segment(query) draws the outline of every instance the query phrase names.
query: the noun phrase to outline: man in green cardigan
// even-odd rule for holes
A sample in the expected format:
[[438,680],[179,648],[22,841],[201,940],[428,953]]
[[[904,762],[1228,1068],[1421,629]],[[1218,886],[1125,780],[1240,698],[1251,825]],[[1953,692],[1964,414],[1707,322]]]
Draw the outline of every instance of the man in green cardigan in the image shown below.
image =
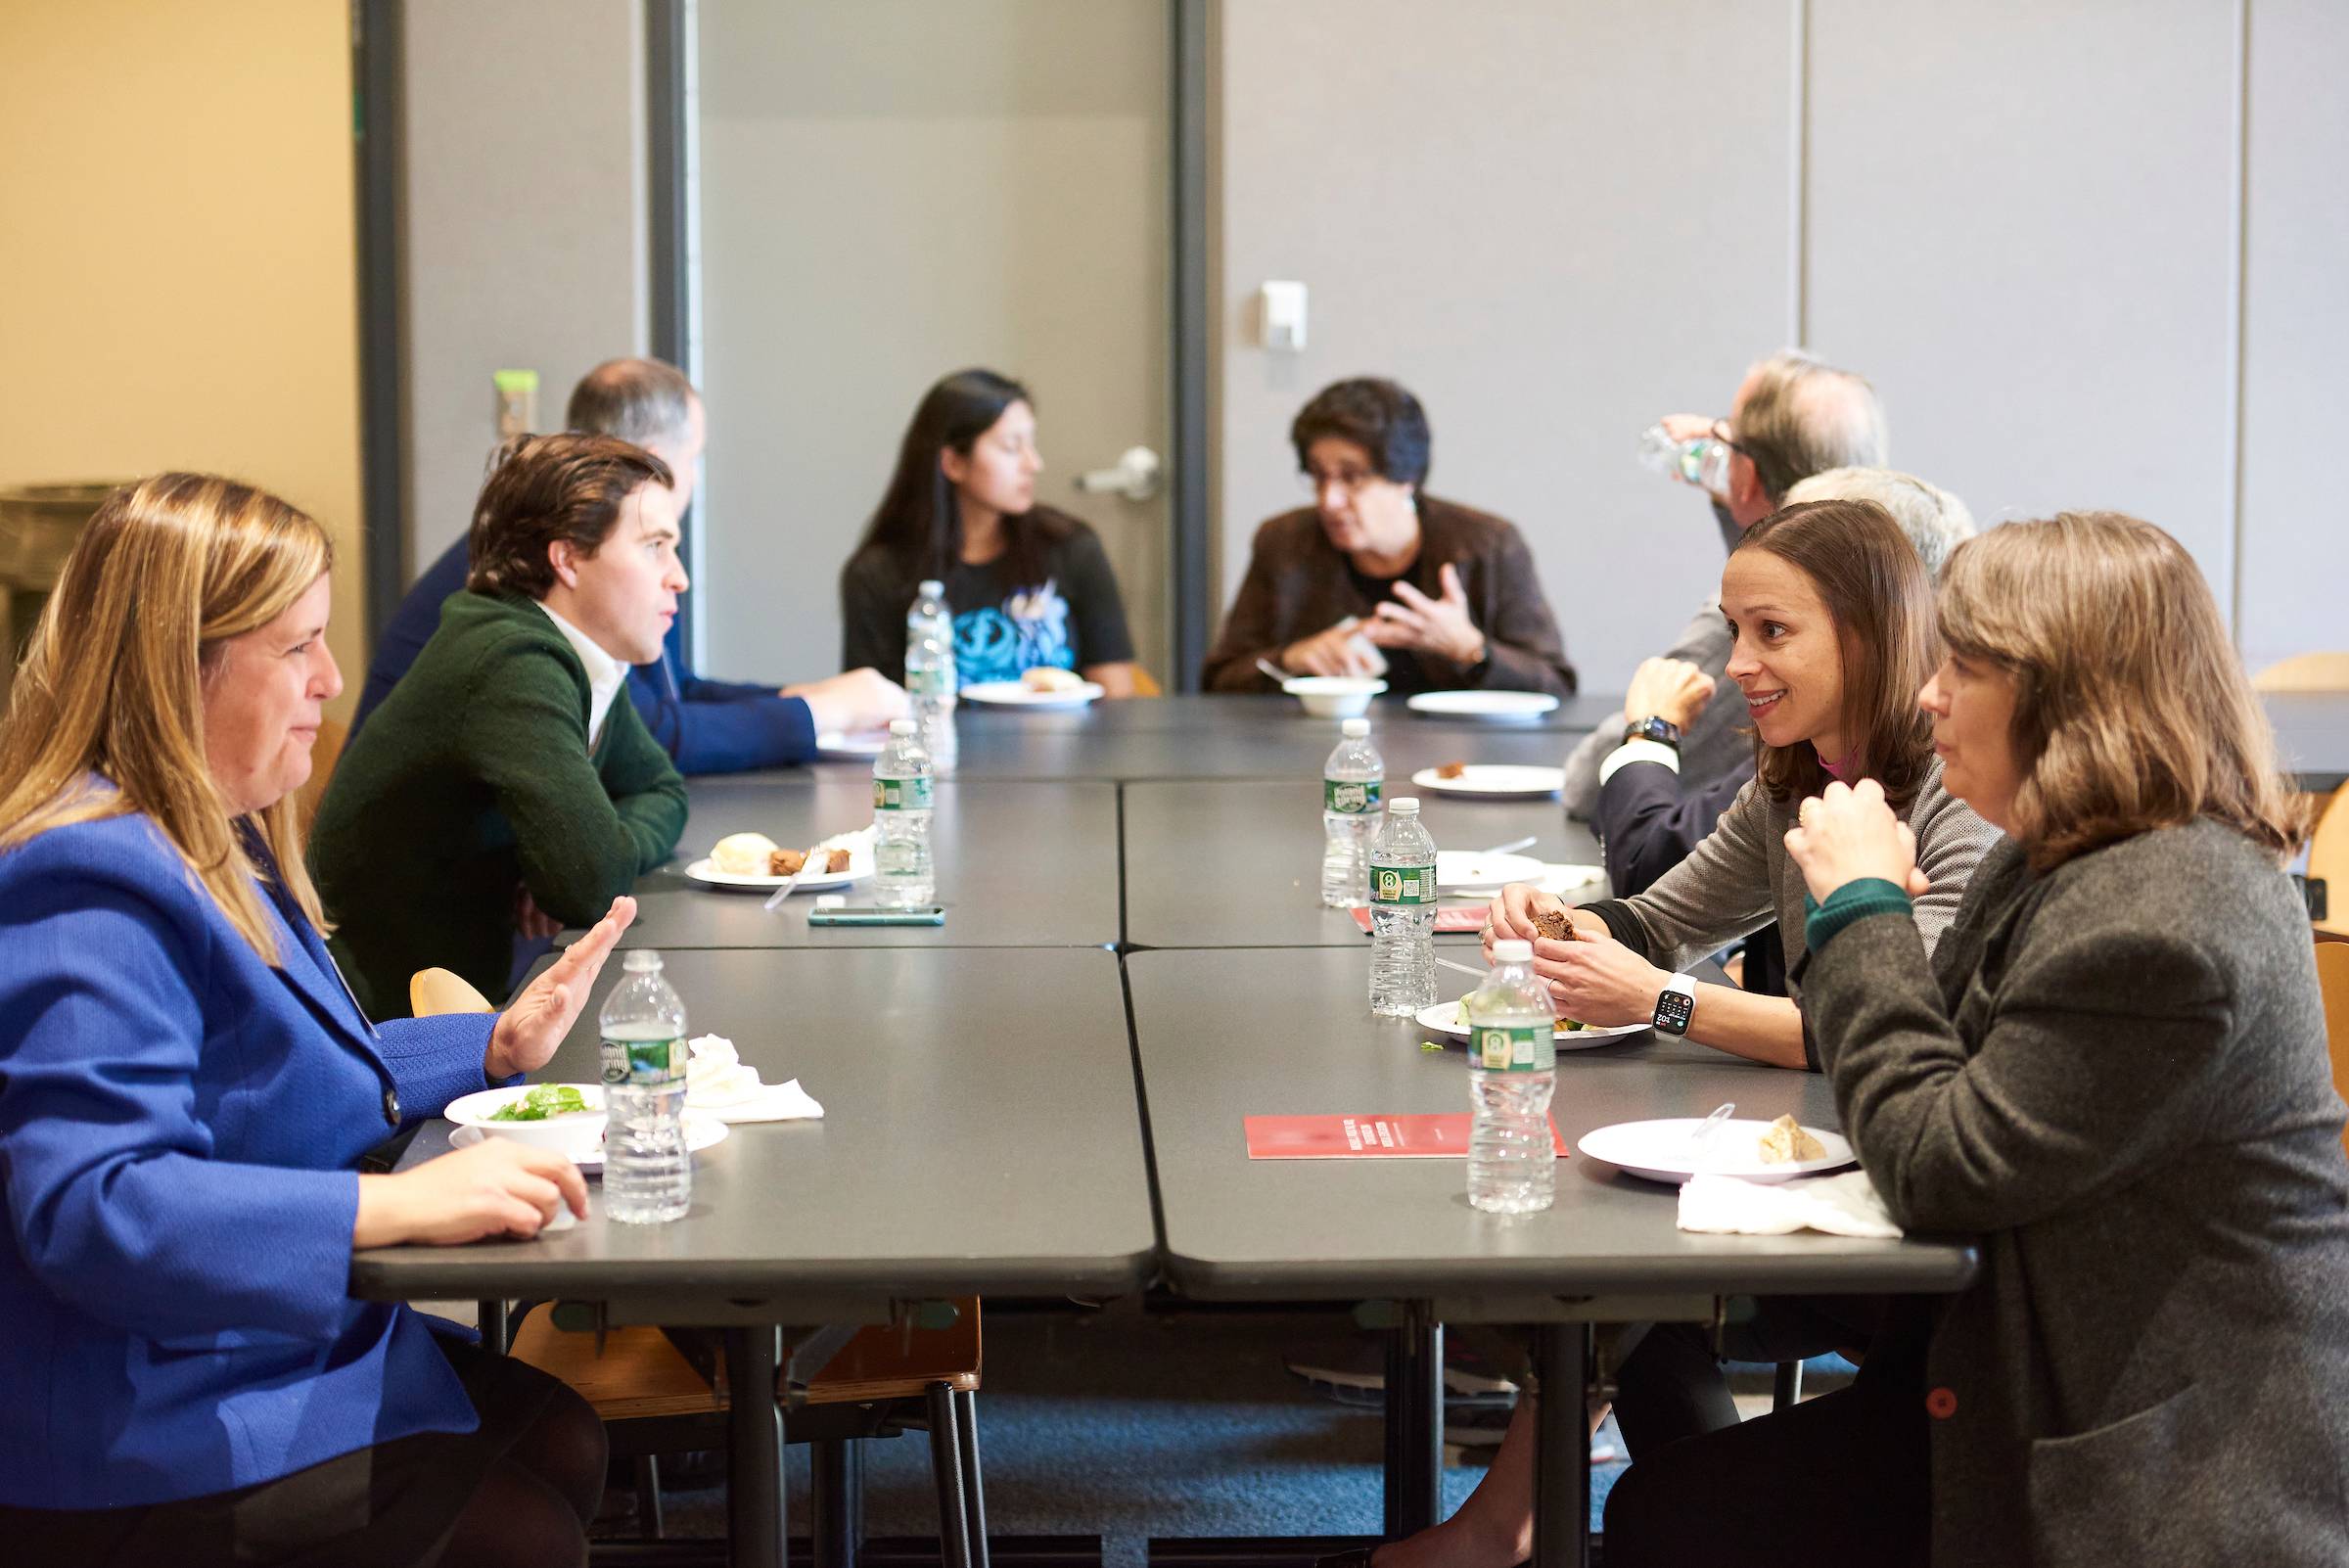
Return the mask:
[[516,438],[500,449],[471,523],[469,590],[447,599],[438,627],[409,671],[339,761],[310,840],[310,863],[335,933],[336,956],[371,1017],[406,1017],[410,975],[429,966],[452,969],[494,1001],[507,992],[519,938],[546,938],[565,926],[585,927],[673,851],[688,815],[683,781],[623,692],[628,667],[656,661],[688,580],[676,555],[679,510],[668,468],[650,452],[611,437],[561,435]]

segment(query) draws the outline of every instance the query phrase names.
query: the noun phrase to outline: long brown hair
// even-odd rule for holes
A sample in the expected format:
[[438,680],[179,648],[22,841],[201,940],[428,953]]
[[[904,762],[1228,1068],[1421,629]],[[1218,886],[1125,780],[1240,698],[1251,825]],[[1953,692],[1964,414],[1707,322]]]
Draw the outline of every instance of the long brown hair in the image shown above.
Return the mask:
[[[204,742],[204,674],[226,640],[267,624],[299,598],[331,566],[330,541],[315,520],[271,493],[215,476],[166,472],[110,494],[86,526],[35,628],[0,726],[0,853],[54,828],[139,811],[151,817],[240,934],[273,966],[280,958],[258,889],[252,842],[274,858],[273,875],[315,928],[327,929],[302,857],[295,796],[236,819],[210,772]],[[115,787],[92,786],[93,773]]]
[[2017,690],[2010,741],[2022,775],[2007,827],[2039,871],[2139,832],[2210,817],[2233,826],[2282,860],[2299,841],[2305,813],[2280,774],[2272,728],[2231,643],[2206,582],[2188,552],[2158,527],[2122,514],[2096,511],[2004,525],[1959,546],[1943,572],[1941,627],[1954,653],[2009,674]]
[[[1804,574],[1820,597],[1835,628],[1842,669],[1841,733],[1853,749],[1851,776],[1874,778],[1896,805],[1911,799],[1933,761],[1930,721],[1915,700],[1937,662],[1938,644],[1931,584],[1915,549],[1885,509],[1869,501],[1835,499],[1793,505],[1758,522],[1739,539],[1735,551],[1758,550],[1778,557]],[[1819,794],[1832,779],[1810,743],[1771,748],[1756,736],[1757,774],[1772,801],[1782,802]]]

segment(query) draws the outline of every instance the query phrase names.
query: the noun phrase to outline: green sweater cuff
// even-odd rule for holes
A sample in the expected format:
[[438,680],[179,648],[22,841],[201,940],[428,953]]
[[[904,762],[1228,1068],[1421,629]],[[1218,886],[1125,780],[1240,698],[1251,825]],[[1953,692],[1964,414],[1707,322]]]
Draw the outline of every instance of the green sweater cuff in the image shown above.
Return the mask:
[[1829,941],[1846,927],[1871,915],[1891,913],[1911,916],[1914,905],[1902,888],[1882,878],[1860,878],[1837,888],[1822,904],[1806,895],[1805,938],[1807,946],[1814,955],[1823,949]]

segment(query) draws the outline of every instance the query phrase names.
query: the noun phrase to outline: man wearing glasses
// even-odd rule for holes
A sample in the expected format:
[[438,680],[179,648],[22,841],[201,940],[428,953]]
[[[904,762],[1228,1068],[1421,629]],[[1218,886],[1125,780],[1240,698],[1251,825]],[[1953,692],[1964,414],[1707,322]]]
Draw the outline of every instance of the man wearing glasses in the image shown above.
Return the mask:
[[[1726,420],[1676,414],[1660,422],[1667,435],[1681,442],[1708,436],[1729,449],[1721,491],[1708,494],[1726,545],[1732,548],[1744,530],[1779,509],[1795,484],[1830,469],[1885,467],[1888,444],[1884,412],[1870,385],[1857,374],[1830,367],[1801,349],[1786,349],[1754,363],[1743,376]],[[1588,819],[1597,812],[1604,764],[1630,740],[1671,753],[1685,796],[1694,797],[1752,761],[1743,698],[1735,683],[1722,679],[1733,640],[1717,602],[1707,601],[1665,653],[1640,665],[1627,693],[1626,713],[1587,735],[1567,761],[1564,799],[1569,814]],[[1695,672],[1711,678],[1710,698]]]
[[1363,378],[1338,382],[1315,395],[1297,416],[1290,435],[1313,504],[1272,518],[1258,530],[1246,576],[1202,672],[1205,690],[1236,692],[1270,689],[1267,664],[1297,675],[1382,675],[1398,694],[1460,687],[1573,694],[1577,680],[1522,534],[1504,520],[1424,493],[1432,438],[1418,399],[1393,381]]

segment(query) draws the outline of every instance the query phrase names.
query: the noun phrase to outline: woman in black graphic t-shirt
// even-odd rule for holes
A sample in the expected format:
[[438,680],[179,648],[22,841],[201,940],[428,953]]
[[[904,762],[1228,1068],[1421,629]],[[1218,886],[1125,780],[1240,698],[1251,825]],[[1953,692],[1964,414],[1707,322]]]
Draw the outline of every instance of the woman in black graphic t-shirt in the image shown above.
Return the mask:
[[1036,478],[1041,469],[1031,398],[1020,385],[987,370],[966,370],[932,387],[906,431],[893,478],[861,544],[843,572],[844,668],[871,667],[901,679],[905,617],[924,578],[943,579],[954,621],[959,684],[1018,679],[1029,668],[1047,667],[1077,670],[1116,698],[1135,694],[1133,650],[1114,575],[1096,533],[1081,520],[1035,503]]

